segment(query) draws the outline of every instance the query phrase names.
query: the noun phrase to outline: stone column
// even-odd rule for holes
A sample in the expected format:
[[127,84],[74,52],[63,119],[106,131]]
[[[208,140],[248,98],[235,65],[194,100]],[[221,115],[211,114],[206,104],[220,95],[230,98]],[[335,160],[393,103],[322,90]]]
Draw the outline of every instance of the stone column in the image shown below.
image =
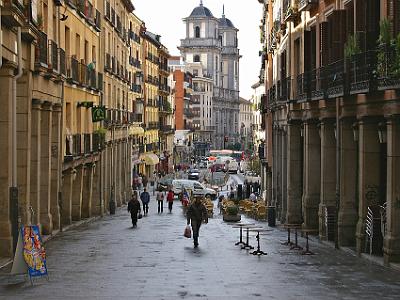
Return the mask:
[[122,203],[121,198],[121,192],[120,194],[121,188],[121,175],[120,177],[121,171],[120,173],[121,166],[120,147],[120,143],[118,140],[118,142],[114,144],[114,170],[115,178],[114,176],[115,187],[115,191],[114,189],[115,195],[115,199],[117,207],[120,207]]
[[61,217],[62,217],[61,221],[63,225],[71,225],[72,223],[72,202],[73,192],[74,178],[74,174],[75,174],[71,168],[63,172],[62,188]]
[[303,215],[304,217],[303,228],[312,229],[318,229],[319,222],[318,215],[318,211],[320,199],[321,181],[320,183],[321,167],[321,142],[318,130],[317,123],[308,121],[304,125],[304,177],[303,190],[304,192],[302,200],[303,204]]
[[384,260],[385,264],[389,264],[391,262],[400,262],[400,184],[399,186],[400,178],[400,117],[389,119],[387,126],[387,209],[386,213],[387,217],[387,231],[384,240],[384,245],[383,249],[384,253]]
[[325,212],[325,208],[331,206],[335,207],[336,182],[336,142],[334,132],[334,126],[333,122],[324,121],[320,124],[321,138],[321,188],[319,210],[319,235],[321,240],[326,240]]
[[341,157],[340,166],[340,206],[338,220],[338,240],[340,246],[355,246],[355,235],[357,220],[357,197],[356,199],[357,191],[356,189],[357,185],[357,144],[354,140],[352,125],[355,120],[349,119],[341,119],[339,126],[339,130],[341,131],[340,150],[340,159]]
[[52,104],[49,102],[45,102],[42,106],[41,119],[41,162],[40,185],[40,193],[41,197],[40,208],[40,222],[42,226],[42,232],[44,235],[48,235],[52,233],[53,225],[51,211],[51,165],[51,152],[52,130]]
[[13,240],[11,231],[10,200],[9,189],[11,185],[11,161],[12,157],[11,148],[11,121],[9,113],[11,110],[12,92],[12,88],[15,65],[9,64],[4,64],[0,70],[0,98],[2,110],[3,113],[0,114],[0,155],[2,163],[2,168],[0,168],[0,256],[7,257],[11,257],[12,255]]
[[91,163],[85,165],[83,177],[82,198],[82,210],[81,208],[82,214],[81,218],[87,218],[91,217],[92,200],[93,174],[93,164]]
[[60,229],[60,214],[59,203],[60,181],[61,166],[60,147],[61,147],[60,142],[61,117],[61,111],[62,107],[60,103],[53,105],[52,122],[52,130],[51,153],[51,211],[53,222],[53,229]]
[[76,173],[75,178],[73,185],[72,192],[72,221],[77,221],[81,220],[82,216],[82,195],[83,185],[84,169],[84,165],[79,165],[81,166],[77,166],[74,172]]
[[281,172],[281,200],[282,206],[281,213],[281,217],[280,219],[282,224],[286,223],[287,204],[287,132],[284,128],[281,132],[281,159],[282,163]]
[[125,164],[126,170],[125,180],[126,186],[125,184],[126,196],[125,201],[129,201],[131,197],[132,191],[131,193],[132,187],[131,189],[132,179],[131,175],[132,173],[132,163],[131,152],[132,146],[133,144],[131,139],[128,139],[126,149],[126,166]]
[[287,157],[287,192],[288,190],[287,199],[287,211],[286,222],[292,224],[301,224],[302,220],[302,205],[301,201],[302,197],[302,167],[303,161],[301,146],[302,148],[301,132],[300,123],[295,123],[293,122],[288,124]]
[[34,214],[32,220],[32,224],[36,224],[40,227],[40,186],[41,157],[41,108],[42,102],[33,98],[32,103],[31,126],[31,167],[30,186],[31,184],[30,192],[31,204]]
[[277,182],[277,194],[276,192],[277,198],[277,203],[279,203],[280,210],[281,214],[280,218],[282,218],[282,209],[284,205],[282,202],[282,166],[283,168],[282,159],[282,130],[280,127],[277,131]]
[[[272,200],[271,204],[276,206],[280,205],[277,200],[278,184],[277,180],[278,168],[278,157],[277,159],[278,153],[278,146],[277,148],[278,142],[277,128],[274,126],[273,131],[273,135],[272,152],[273,150],[272,157]],[[280,214],[280,212],[277,213]]]
[[104,212],[104,208],[102,198],[101,187],[101,173],[102,163],[100,159],[99,161],[97,161],[93,168],[93,176],[91,204],[91,209],[92,215],[94,215],[98,216],[103,214]]
[[364,251],[365,245],[365,224],[368,206],[381,204],[379,203],[380,197],[379,192],[381,168],[380,163],[380,145],[378,131],[378,124],[377,120],[371,119],[364,119],[359,122],[359,156],[358,201],[358,218],[356,235],[357,241],[357,253],[360,254]]
[[109,209],[109,205],[111,190],[112,183],[111,182],[111,175],[112,177],[110,165],[111,165],[111,150],[110,145],[107,145],[105,150],[103,152],[102,156],[104,156],[102,159],[104,163],[103,169],[104,171],[104,187],[103,191],[104,205],[105,210],[108,211]]
[[22,224],[31,224],[30,197],[30,185],[31,143],[31,112],[32,94],[31,92],[32,88],[31,72],[23,72],[22,77],[17,80],[17,93],[16,97],[17,113],[16,117],[17,125],[17,176],[18,194],[19,214]]

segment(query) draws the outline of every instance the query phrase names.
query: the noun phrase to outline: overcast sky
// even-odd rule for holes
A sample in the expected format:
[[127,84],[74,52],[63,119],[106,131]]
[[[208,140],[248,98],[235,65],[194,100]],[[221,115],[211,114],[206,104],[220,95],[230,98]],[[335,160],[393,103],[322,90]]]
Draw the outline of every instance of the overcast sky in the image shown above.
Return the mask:
[[[258,77],[261,64],[261,60],[258,55],[258,51],[262,49],[259,40],[259,27],[262,11],[262,6],[255,0],[203,0],[204,6],[210,9],[214,16],[220,18],[222,14],[222,8],[225,3],[225,14],[239,30],[238,35],[240,52],[243,57],[240,61],[240,96],[247,99],[250,99],[252,92],[251,86],[258,81]],[[167,47],[172,55],[180,55],[179,51],[177,47],[185,36],[185,28],[182,19],[190,15],[193,9],[200,4],[200,0],[132,0],[135,7],[135,14],[145,22],[148,30],[154,33],[161,35],[161,42]]]

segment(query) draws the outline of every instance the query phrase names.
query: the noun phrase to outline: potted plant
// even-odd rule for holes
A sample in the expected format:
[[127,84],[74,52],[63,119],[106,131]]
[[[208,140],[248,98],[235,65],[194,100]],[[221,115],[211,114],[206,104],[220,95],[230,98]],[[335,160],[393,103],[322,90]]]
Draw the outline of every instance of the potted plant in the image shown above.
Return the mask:
[[223,216],[223,220],[226,222],[237,222],[241,220],[241,216],[239,213],[239,209],[237,205],[231,205],[227,207]]

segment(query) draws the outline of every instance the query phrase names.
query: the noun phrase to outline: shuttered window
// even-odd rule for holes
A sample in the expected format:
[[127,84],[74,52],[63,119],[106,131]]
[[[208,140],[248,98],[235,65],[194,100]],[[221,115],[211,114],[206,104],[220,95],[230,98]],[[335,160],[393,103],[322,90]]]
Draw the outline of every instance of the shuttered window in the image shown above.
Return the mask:
[[380,0],[367,0],[366,3],[367,7],[366,8],[366,28],[367,32],[366,37],[366,46],[368,50],[370,49],[374,49],[376,46],[377,41],[379,37],[379,33],[380,29],[379,27],[380,17]]
[[400,34],[400,0],[389,0],[388,3],[388,17],[391,22],[392,28],[392,32],[393,36],[398,36],[396,35]]
[[304,71],[307,72],[311,71],[311,31],[307,31],[307,29],[304,33]]
[[324,66],[328,64],[329,56],[329,49],[328,30],[328,22],[324,22],[320,23],[320,56],[321,66]]
[[356,32],[361,50],[365,52],[365,47],[366,27],[366,8],[365,1],[361,1],[357,0],[355,4],[356,16],[355,14],[356,20]]

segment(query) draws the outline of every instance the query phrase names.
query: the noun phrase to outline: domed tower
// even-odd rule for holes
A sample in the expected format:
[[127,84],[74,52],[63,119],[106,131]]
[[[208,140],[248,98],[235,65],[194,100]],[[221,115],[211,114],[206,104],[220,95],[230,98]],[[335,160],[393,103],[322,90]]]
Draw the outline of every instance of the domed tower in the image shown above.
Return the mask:
[[186,26],[186,38],[181,40],[181,45],[179,48],[184,61],[187,63],[200,62],[202,66],[202,73],[207,76],[212,77],[215,85],[218,85],[219,79],[219,75],[217,66],[219,65],[221,56],[221,46],[219,40],[218,26],[219,22],[217,18],[213,16],[213,15],[209,9],[203,5],[203,1],[200,1],[199,6],[195,7],[191,13],[190,16],[183,19]]
[[239,31],[233,24],[231,20],[225,17],[225,9],[223,8],[222,16],[219,20],[219,36],[222,46],[222,55],[223,69],[221,73],[220,84],[221,88],[238,91],[239,87],[239,61],[240,57],[239,53],[238,44],[237,32]]
[[[238,47],[237,34],[238,30],[229,19],[226,18],[224,11],[221,18],[214,17],[210,10],[202,4],[201,0],[199,6],[195,7],[189,16],[183,19],[186,26],[186,38],[181,40],[180,51],[187,68],[193,73],[194,77],[193,82],[199,81],[199,86],[202,78],[206,78],[212,82],[212,101],[207,101],[203,100],[203,95],[199,95],[201,99],[200,115],[209,120],[199,119],[200,123],[213,129],[211,139],[213,148],[221,149],[228,145],[238,142],[239,100],[239,61],[240,57]],[[210,108],[206,107],[210,104]]]

